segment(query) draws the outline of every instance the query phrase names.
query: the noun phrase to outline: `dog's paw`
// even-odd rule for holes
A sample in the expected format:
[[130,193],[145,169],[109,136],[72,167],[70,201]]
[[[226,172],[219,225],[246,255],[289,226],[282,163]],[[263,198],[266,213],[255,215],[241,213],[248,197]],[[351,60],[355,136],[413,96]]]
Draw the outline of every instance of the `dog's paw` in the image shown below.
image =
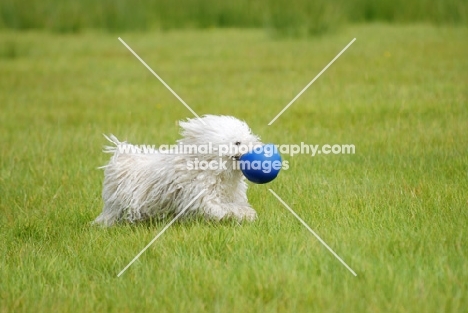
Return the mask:
[[251,221],[255,220],[257,216],[256,211],[247,204],[247,205],[238,204],[234,203],[225,203],[223,204],[210,205],[204,208],[204,214],[207,218],[216,220],[218,221],[223,220],[227,220],[231,219],[239,221]]
[[257,218],[257,214],[255,210],[252,208],[248,206],[237,206],[230,212],[232,212],[232,216],[238,220],[239,221],[253,221]]

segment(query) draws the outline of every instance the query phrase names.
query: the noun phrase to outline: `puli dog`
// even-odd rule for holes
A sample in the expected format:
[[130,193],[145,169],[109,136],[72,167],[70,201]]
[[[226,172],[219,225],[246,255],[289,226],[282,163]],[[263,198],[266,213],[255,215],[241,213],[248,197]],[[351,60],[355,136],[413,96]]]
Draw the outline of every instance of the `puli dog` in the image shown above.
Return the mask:
[[[247,185],[241,170],[235,166],[241,152],[261,144],[259,137],[253,134],[246,123],[230,116],[205,115],[201,118],[197,118],[180,121],[182,139],[178,140],[176,146],[163,151],[162,147],[151,151],[120,141],[114,136],[106,137],[114,146],[106,147],[105,152],[113,154],[108,164],[103,166],[104,174],[103,193],[104,207],[102,212],[94,222],[108,227],[120,222],[133,223],[150,219],[158,219],[179,214],[184,210],[183,216],[200,215],[208,219],[216,221],[230,219],[253,221],[256,217],[256,211],[249,205],[247,197]],[[182,151],[176,151],[174,147],[190,147]],[[211,165],[202,167],[197,164]]]

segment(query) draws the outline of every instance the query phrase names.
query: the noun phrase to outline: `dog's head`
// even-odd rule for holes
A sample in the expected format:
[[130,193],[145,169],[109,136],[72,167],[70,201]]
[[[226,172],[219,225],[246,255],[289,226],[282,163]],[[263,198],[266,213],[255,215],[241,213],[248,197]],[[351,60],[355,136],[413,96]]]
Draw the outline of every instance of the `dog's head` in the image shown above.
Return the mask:
[[244,122],[231,116],[224,116],[206,115],[200,118],[195,118],[180,122],[182,139],[178,141],[186,145],[192,145],[200,147],[204,146],[210,148],[205,152],[211,157],[219,157],[237,159],[244,153],[252,150],[256,145],[261,145],[260,138],[252,133],[248,125]]

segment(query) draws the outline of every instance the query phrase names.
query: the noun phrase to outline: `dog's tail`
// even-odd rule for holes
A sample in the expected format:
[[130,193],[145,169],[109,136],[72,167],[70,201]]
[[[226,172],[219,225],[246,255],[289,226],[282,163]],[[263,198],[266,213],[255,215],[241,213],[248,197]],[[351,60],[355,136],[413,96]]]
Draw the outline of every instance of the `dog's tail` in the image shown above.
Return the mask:
[[122,144],[124,144],[124,142],[121,142],[113,135],[112,134],[108,136],[104,134],[103,135],[109,142],[113,144],[112,146],[104,146],[103,151],[103,152],[108,153],[115,154],[118,150],[118,146]]
[[[108,145],[103,147],[103,152],[113,154],[114,156],[118,153],[119,149],[119,147],[125,144],[125,142],[121,142],[113,135],[112,134],[108,136],[104,134],[103,135],[109,142],[113,144],[114,145]],[[108,164],[103,166],[98,167],[98,169],[104,169],[110,165]]]

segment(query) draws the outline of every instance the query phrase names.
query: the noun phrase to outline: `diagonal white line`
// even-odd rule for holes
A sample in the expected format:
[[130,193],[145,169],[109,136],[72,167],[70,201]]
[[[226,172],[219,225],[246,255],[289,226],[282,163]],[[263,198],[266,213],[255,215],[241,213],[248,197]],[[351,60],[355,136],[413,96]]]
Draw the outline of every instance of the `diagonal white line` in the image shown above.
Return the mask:
[[342,49],[340,53],[322,70],[307,86],[302,89],[300,93],[285,106],[281,112],[277,114],[277,116],[270,121],[269,126],[273,124],[294,102],[321,76],[328,68],[330,66],[341,56],[341,54],[345,52],[351,44],[353,44],[356,39],[355,37],[344,49]]
[[357,274],[339,257],[322,239],[304,222],[287,204],[271,189],[268,190],[288,209],[314,236],[340,261],[354,276],[357,276]]
[[118,40],[136,57],[153,75],[171,92],[185,107],[205,125],[207,124],[197,115],[197,114],[182,98],[178,96],[166,82],[157,74],[150,68],[144,60],[140,58],[138,54],[134,52],[132,48],[126,44],[124,40],[119,37],[118,36]]
[[134,258],[117,276],[118,277],[119,277],[137,260],[154,242],[172,225],[189,207],[191,205],[199,198],[206,189],[203,189],[195,198],[191,200],[189,204],[168,223],[155,237],[150,243],[137,254]]

